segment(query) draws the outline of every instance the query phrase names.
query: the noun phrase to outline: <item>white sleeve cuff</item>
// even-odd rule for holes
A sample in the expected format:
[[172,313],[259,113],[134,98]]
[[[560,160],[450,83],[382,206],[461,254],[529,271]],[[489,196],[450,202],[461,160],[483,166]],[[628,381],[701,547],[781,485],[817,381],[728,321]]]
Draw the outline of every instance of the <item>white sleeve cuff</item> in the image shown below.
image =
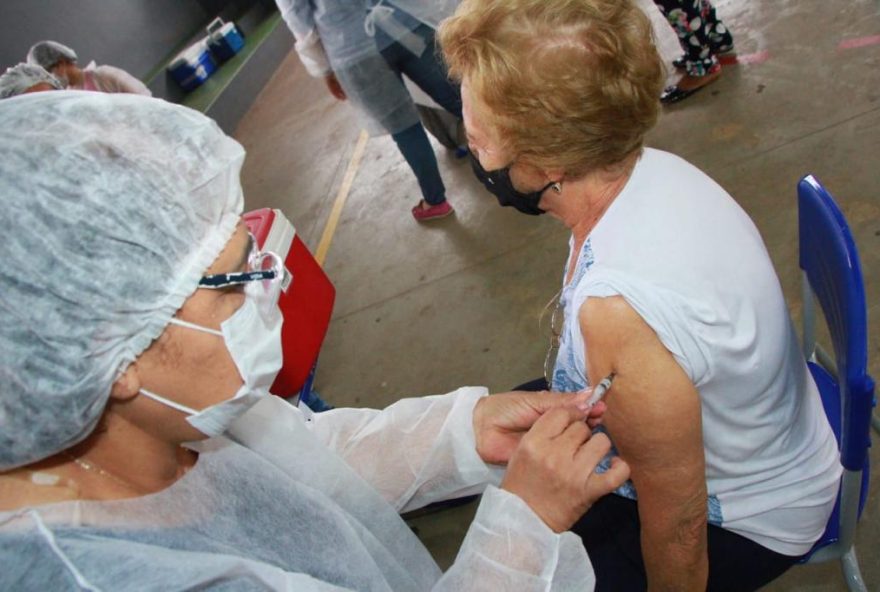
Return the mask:
[[595,576],[585,549],[579,537],[569,532],[558,534],[552,531],[520,497],[490,485],[484,492],[482,501],[454,564],[439,582],[435,590],[451,590],[471,592],[497,590],[537,591],[594,590]]

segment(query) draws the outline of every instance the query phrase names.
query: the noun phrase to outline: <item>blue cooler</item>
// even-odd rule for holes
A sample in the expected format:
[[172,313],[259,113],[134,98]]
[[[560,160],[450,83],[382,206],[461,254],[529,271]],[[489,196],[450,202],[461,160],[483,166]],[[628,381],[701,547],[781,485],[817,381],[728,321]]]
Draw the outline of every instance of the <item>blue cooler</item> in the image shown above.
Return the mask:
[[206,39],[202,39],[181,52],[166,68],[172,77],[184,90],[188,92],[198,87],[216,71],[217,65],[208,47]]
[[242,33],[233,22],[225,23],[222,19],[218,18],[207,26],[208,38],[208,46],[218,63],[222,63],[228,60],[241,51],[244,45],[244,39]]

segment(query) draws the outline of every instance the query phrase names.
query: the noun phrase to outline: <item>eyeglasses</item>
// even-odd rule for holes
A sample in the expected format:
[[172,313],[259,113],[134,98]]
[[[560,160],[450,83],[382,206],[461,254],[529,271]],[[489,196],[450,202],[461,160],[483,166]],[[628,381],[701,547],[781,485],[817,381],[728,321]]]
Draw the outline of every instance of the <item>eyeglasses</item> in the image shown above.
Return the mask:
[[278,255],[270,251],[257,251],[255,239],[251,236],[252,249],[248,259],[248,271],[219,274],[204,275],[199,282],[199,288],[218,289],[259,281],[264,290],[269,291],[274,283],[282,280],[282,287],[286,288],[290,280],[282,261]]
[[550,330],[549,345],[544,364],[544,377],[547,383],[548,388],[552,388],[553,371],[555,366],[559,351],[562,330],[564,319],[564,311],[562,307],[561,296],[561,289],[547,304],[542,312],[541,320],[548,309],[553,305],[553,310],[550,320]]

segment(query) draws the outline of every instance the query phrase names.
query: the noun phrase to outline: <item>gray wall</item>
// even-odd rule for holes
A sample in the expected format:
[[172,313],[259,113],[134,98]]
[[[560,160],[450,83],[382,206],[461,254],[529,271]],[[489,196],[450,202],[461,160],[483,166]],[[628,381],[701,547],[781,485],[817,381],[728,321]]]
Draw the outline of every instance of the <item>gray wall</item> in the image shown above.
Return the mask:
[[293,37],[283,22],[260,47],[257,53],[207,112],[226,133],[232,134],[237,124],[251,106],[258,93],[267,83],[277,68],[293,47]]
[[110,64],[121,68],[142,79],[182,42],[211,19],[220,2],[189,0],[0,0],[0,20],[3,24],[3,33],[0,37],[0,67],[5,68],[24,60],[28,49],[34,42],[45,39],[56,40],[72,47],[77,53],[83,66],[93,59],[99,64]]
[[[155,96],[179,103],[185,95],[164,71],[164,67],[176,51],[204,33],[204,27],[217,15],[236,21],[246,34],[275,9],[274,0],[0,0],[0,19],[5,33],[0,36],[0,71],[25,59],[29,47],[38,40],[52,39],[72,47],[78,54],[80,66],[92,61],[122,68],[146,83]],[[207,111],[227,133],[232,133],[238,121],[292,47],[293,38],[284,26],[280,26],[260,46],[244,68]]]

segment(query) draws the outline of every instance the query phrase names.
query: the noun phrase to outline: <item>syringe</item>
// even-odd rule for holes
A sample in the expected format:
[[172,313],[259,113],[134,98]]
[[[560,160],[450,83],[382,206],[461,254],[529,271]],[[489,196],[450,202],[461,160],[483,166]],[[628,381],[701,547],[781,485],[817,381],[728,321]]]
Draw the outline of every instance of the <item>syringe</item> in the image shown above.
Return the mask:
[[590,397],[586,403],[587,408],[591,408],[600,401],[602,400],[610,388],[615,377],[615,373],[612,372],[595,386]]

